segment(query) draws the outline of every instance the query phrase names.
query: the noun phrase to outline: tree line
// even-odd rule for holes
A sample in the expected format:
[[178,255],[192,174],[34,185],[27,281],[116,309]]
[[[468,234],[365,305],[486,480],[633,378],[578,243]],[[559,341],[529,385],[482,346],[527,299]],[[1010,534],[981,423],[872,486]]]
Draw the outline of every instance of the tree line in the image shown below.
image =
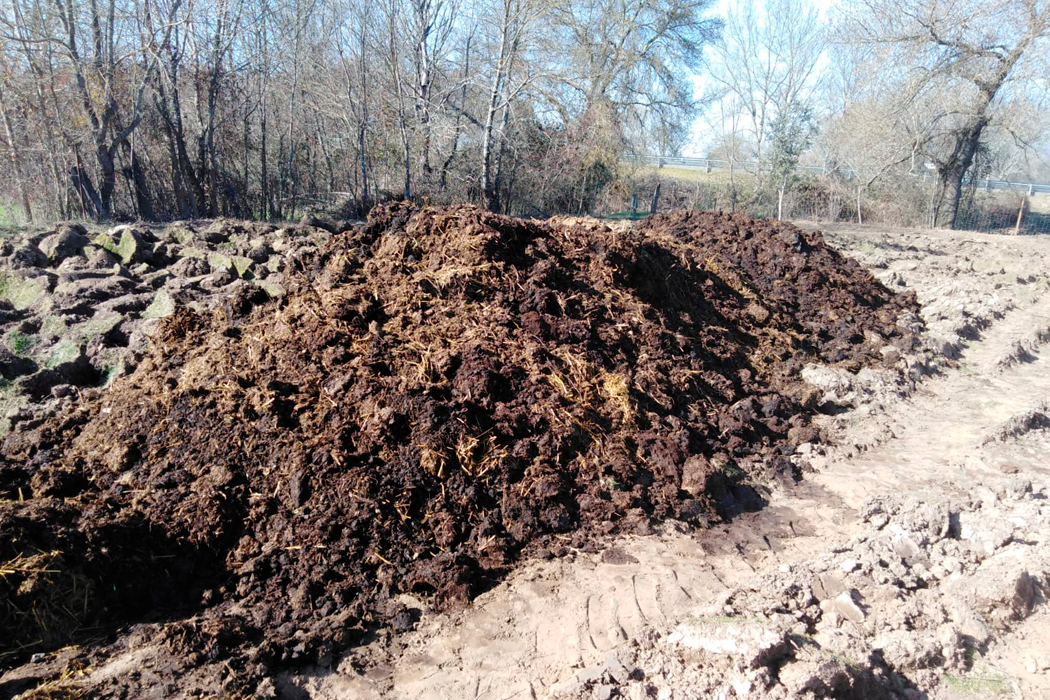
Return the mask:
[[920,171],[937,179],[932,224],[955,225],[966,178],[1029,163],[1046,143],[1046,55],[1050,2],[1036,0],[843,0],[829,16],[793,0],[735,0],[724,17],[713,16],[712,0],[10,0],[0,0],[0,150],[8,176],[0,178],[0,204],[15,204],[23,218],[167,219],[227,216],[281,220],[321,206],[360,216],[378,201],[400,197],[432,202],[474,202],[496,211],[535,216],[589,212],[629,199],[633,185],[624,154],[680,153],[699,113],[713,155],[734,162],[759,161],[760,187],[781,203],[799,184],[798,164],[806,158],[849,173],[859,215],[862,197],[894,199],[893,176]]
[[673,149],[683,137],[695,105],[689,76],[699,68],[703,46],[716,37],[720,22],[707,16],[711,0],[587,0],[570,4],[533,0],[3,0],[0,87],[6,151],[13,177],[5,178],[2,195],[21,204],[25,216],[164,219],[224,216],[281,219],[316,203],[336,201],[359,214],[381,199],[400,197],[440,201],[475,201],[499,212],[542,213],[583,209],[615,177],[616,155],[641,138]]

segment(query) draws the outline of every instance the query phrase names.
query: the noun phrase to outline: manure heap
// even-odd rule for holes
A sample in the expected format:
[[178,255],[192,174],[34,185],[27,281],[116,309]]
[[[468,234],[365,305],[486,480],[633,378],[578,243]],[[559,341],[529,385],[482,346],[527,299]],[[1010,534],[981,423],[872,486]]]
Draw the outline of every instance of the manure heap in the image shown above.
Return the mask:
[[[8,660],[73,641],[82,629],[105,630],[127,622],[168,618],[172,649],[191,665],[222,661],[249,685],[281,664],[323,661],[354,644],[375,625],[411,626],[413,616],[393,600],[404,591],[425,596],[439,609],[464,603],[499,580],[522,555],[554,556],[609,532],[644,532],[658,519],[675,518],[703,526],[761,504],[752,484],[793,477],[792,447],[819,437],[810,422],[820,396],[799,378],[802,367],[814,361],[856,371],[913,348],[915,337],[897,325],[898,316],[918,309],[913,297],[892,294],[857,264],[828,247],[819,233],[728,214],[687,212],[651,217],[634,228],[615,232],[591,220],[523,221],[465,206],[442,208],[397,204],[376,208],[364,227],[335,236],[290,275],[288,297],[271,303],[245,292],[211,314],[184,309],[164,321],[138,369],[44,423],[32,448],[0,465],[0,625],[12,631],[0,643]],[[56,591],[75,596],[76,606],[56,604]]]

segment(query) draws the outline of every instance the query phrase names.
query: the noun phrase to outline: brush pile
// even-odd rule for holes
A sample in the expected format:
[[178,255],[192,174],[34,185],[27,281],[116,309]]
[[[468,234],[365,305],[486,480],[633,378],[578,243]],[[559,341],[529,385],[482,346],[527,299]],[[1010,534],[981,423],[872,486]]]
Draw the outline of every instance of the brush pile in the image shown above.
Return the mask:
[[814,394],[798,376],[809,361],[853,368],[881,363],[888,345],[909,349],[915,338],[896,325],[897,316],[917,308],[912,298],[893,295],[856,264],[827,247],[819,233],[712,212],[653,217],[634,229],[614,232],[595,222],[526,222],[467,207],[423,208],[400,204],[375,209],[365,227],[337,235],[288,275],[288,295],[278,303],[247,286],[212,313],[182,309],[163,321],[138,369],[43,425],[0,468],[0,489],[25,501],[0,501],[0,561],[22,560],[36,552],[61,552],[63,566],[92,586],[94,625],[194,613],[196,622],[181,629],[179,643],[202,660],[223,656],[255,678],[273,663],[317,661],[345,648],[373,625],[409,626],[412,618],[395,600],[403,592],[428,596],[438,608],[463,604],[495,582],[522,554],[555,555],[605,532],[644,531],[654,519],[675,518],[701,525],[757,504],[758,496],[739,482],[792,476],[792,445],[813,439]]

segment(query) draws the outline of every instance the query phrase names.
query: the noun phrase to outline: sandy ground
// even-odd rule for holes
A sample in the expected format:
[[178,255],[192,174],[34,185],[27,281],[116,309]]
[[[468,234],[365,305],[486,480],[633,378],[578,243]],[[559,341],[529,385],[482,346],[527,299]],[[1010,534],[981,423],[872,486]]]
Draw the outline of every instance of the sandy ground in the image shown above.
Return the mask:
[[836,245],[871,268],[886,284],[917,292],[928,328],[926,358],[911,369],[924,378],[913,392],[903,377],[888,371],[840,377],[814,368],[810,377],[842,411],[824,418],[832,446],[802,445],[794,458],[806,474],[798,484],[764,484],[768,507],[699,534],[667,522],[655,536],[614,538],[559,560],[529,562],[461,613],[425,613],[414,631],[395,636],[385,633],[332,666],[275,678],[271,693],[286,698],[480,698],[892,697],[909,698],[1050,697],[1050,456],[1050,239],[907,230],[889,231],[844,226],[825,231]]

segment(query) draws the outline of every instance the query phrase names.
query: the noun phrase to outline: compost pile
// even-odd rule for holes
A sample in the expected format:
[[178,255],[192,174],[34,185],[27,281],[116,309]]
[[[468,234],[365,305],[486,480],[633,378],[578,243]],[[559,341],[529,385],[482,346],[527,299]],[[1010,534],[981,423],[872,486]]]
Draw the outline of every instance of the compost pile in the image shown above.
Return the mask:
[[[412,617],[395,601],[400,592],[428,596],[437,608],[459,605],[494,583],[522,554],[551,555],[607,532],[644,531],[653,519],[675,518],[703,525],[749,505],[739,480],[790,476],[792,445],[813,438],[814,395],[797,376],[808,361],[854,368],[881,363],[887,344],[910,348],[915,339],[896,325],[897,315],[917,309],[913,298],[893,295],[856,264],[826,246],[820,234],[732,215],[692,212],[653,217],[632,230],[614,232],[597,223],[521,221],[469,207],[436,208],[397,204],[375,209],[365,227],[337,235],[290,274],[286,299],[270,303],[264,292],[244,287],[213,313],[184,309],[165,319],[137,370],[46,423],[0,467],[0,528],[0,566],[46,555],[46,566],[13,568],[0,581],[0,613],[17,633],[0,651],[46,649],[71,629],[171,616],[196,616],[175,637],[199,662],[223,658],[250,679],[277,663],[324,661],[377,624],[407,627]],[[75,610],[54,610],[47,634],[24,616],[55,586],[73,588],[82,599]]]

